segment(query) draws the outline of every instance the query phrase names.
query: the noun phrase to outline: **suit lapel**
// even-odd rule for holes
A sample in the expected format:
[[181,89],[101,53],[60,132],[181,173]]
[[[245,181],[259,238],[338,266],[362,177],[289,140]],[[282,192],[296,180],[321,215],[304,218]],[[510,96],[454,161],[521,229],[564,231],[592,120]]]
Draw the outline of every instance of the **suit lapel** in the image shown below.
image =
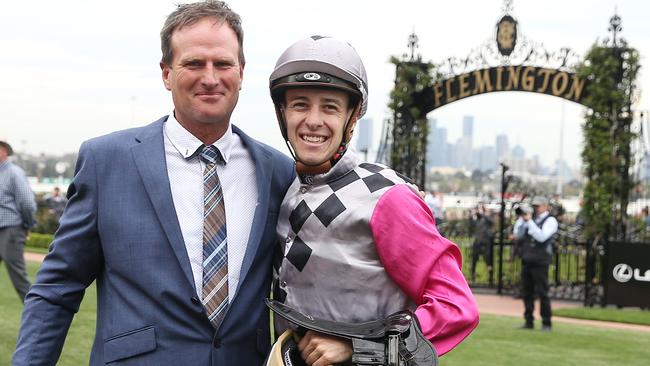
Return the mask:
[[165,117],[150,126],[142,136],[136,140],[140,143],[132,147],[133,158],[150,200],[164,232],[190,285],[194,288],[194,283],[190,263],[173,202],[168,174],[164,147],[163,128]]
[[256,173],[256,179],[258,198],[245,255],[243,259],[237,293],[245,281],[246,276],[250,269],[260,244],[267,219],[269,203],[269,195],[271,183],[271,173],[273,170],[273,159],[271,159],[270,153],[262,148],[254,141],[240,130],[240,129],[233,125],[233,131],[238,134],[253,157],[255,163]]

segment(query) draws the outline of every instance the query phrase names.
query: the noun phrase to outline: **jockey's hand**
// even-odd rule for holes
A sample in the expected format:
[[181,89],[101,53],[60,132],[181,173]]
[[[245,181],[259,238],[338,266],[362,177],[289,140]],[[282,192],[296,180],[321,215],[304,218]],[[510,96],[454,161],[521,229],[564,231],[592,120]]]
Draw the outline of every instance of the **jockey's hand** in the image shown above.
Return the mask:
[[350,360],[353,352],[351,343],[349,340],[312,331],[308,331],[298,344],[301,356],[308,366],[326,366]]

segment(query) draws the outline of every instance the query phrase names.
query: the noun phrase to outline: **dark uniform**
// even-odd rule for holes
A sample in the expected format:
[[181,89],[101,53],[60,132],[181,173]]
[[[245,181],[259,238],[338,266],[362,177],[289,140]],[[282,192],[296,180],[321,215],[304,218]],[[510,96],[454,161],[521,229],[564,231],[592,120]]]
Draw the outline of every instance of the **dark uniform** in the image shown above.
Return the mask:
[[493,235],[492,228],[493,222],[489,215],[484,212],[478,212],[471,216],[470,223],[474,237],[472,248],[471,277],[473,283],[475,279],[476,266],[480,256],[484,258],[488,271],[491,271],[492,261],[492,253]]
[[[550,300],[548,294],[548,276],[549,266],[551,262],[554,238],[557,231],[557,220],[551,215],[547,213],[539,216],[528,223],[524,222],[521,228],[522,232],[519,233],[520,250],[522,262],[521,277],[522,289],[522,296],[525,308],[524,316],[525,320],[524,328],[533,328],[534,313],[534,301],[535,297],[540,298],[540,314],[542,318],[543,329],[550,329],[551,323],[551,309]],[[538,241],[529,233],[530,225],[536,225],[539,229],[543,229],[545,224],[551,220],[555,222],[548,225],[554,225],[555,229],[551,236],[542,242]]]

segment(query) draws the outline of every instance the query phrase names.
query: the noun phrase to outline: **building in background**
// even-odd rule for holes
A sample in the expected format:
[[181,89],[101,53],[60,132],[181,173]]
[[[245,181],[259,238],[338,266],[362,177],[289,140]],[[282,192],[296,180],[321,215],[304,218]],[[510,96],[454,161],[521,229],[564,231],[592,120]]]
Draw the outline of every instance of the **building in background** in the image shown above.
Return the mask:
[[427,138],[426,170],[429,170],[433,167],[437,167],[450,166],[449,162],[449,158],[447,138],[447,128],[438,128],[436,119],[431,118],[428,119],[429,125],[429,132]]
[[473,164],[472,158],[473,156],[472,152],[473,148],[473,134],[474,116],[463,116],[463,122],[462,135],[459,141],[457,150],[459,155],[458,158],[458,167],[466,169],[471,169]]
[[361,153],[365,161],[368,161],[369,152],[372,148],[373,128],[373,120],[370,118],[363,118],[358,121],[355,131],[355,134],[357,138],[356,143],[356,150]]
[[496,151],[497,159],[499,162],[503,162],[509,157],[510,149],[508,140],[508,136],[505,134],[500,134],[496,136]]

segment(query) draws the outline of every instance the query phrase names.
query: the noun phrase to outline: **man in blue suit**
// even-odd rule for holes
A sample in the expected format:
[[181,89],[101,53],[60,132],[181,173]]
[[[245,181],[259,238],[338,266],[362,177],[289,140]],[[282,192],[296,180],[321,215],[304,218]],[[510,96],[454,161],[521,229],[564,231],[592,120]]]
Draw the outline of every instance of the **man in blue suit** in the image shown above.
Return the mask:
[[57,362],[73,315],[77,312],[85,290],[94,280],[97,284],[97,319],[96,334],[90,358],[90,365],[261,365],[269,349],[269,320],[262,301],[268,294],[278,209],[285,193],[294,176],[292,162],[284,155],[250,138],[229,122],[238,98],[244,66],[240,17],[219,0],[179,6],[168,18],[161,32],[162,56],[161,66],[164,85],[171,92],[175,108],[173,113],[147,126],[118,132],[87,141],[81,147],[74,180],[68,191],[69,201],[48,254],[26,299],[16,351],[13,358],[13,365],[53,365]]

